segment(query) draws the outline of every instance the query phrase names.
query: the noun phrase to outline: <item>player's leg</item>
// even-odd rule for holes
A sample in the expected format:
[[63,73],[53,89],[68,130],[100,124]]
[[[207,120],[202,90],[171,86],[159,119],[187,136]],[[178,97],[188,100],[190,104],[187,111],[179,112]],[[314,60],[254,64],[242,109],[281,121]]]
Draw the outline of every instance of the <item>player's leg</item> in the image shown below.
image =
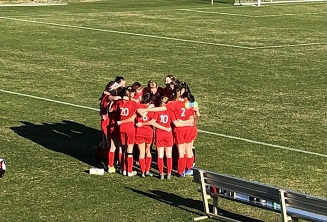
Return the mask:
[[191,176],[192,174],[193,176],[193,169],[192,171],[194,160],[192,146],[192,142],[188,143],[187,143],[185,147],[186,148],[185,152],[186,150],[186,155],[187,159],[186,162],[186,166],[187,172],[186,170],[185,175]]
[[185,150],[186,144],[184,143],[182,144],[177,144],[178,151],[179,155],[178,162],[178,172],[179,176],[184,177],[185,175],[186,162],[185,161]]
[[157,157],[158,155],[157,160],[158,170],[160,175],[160,179],[164,179],[164,159],[163,161],[164,155],[164,147],[157,147]]
[[146,166],[145,163],[145,142],[141,143],[138,144],[139,154],[139,163],[141,171],[142,177],[145,177]]
[[151,166],[152,162],[152,157],[151,150],[152,140],[147,140],[145,144],[145,148],[146,162],[146,170],[145,174],[148,176],[153,176],[153,175],[150,171]]
[[133,171],[133,151],[135,139],[135,132],[128,132],[127,134],[126,132],[127,150],[127,174],[129,177],[134,176],[138,173],[135,171]]
[[170,147],[165,147],[166,162],[167,170],[167,179],[170,179],[171,178],[172,166],[172,146],[168,146]]
[[108,172],[111,173],[117,172],[116,171],[116,170],[114,166],[115,158],[116,147],[115,143],[111,137],[110,140],[110,146],[108,154]]

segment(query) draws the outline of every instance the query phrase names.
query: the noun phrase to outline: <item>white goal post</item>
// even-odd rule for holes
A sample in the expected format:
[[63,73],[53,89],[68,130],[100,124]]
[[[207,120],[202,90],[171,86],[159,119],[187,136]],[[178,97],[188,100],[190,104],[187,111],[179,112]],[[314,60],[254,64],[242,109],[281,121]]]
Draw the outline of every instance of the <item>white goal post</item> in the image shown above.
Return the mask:
[[[260,6],[264,4],[273,4],[290,3],[298,3],[315,2],[327,2],[327,0],[235,0],[234,6],[235,5],[247,5]],[[212,1],[211,3],[213,4],[213,0]]]

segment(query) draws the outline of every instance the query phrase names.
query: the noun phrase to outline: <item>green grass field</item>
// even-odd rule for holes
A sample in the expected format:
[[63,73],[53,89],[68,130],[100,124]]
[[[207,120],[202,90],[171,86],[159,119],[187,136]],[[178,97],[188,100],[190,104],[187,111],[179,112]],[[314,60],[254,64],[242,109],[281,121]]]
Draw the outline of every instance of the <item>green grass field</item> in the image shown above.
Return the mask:
[[[4,157],[7,162],[7,173],[0,180],[0,221],[191,221],[193,217],[201,215],[202,204],[197,185],[192,182],[192,178],[173,178],[169,181],[161,181],[156,177],[143,179],[139,177],[127,178],[118,174],[90,175],[84,172],[92,166],[95,148],[101,137],[98,112],[98,99],[106,83],[117,75],[123,75],[129,84],[138,81],[144,84],[153,79],[163,85],[164,75],[173,74],[180,79],[188,82],[201,108],[202,115],[198,122],[199,133],[196,143],[198,167],[326,198],[326,90],[326,3],[275,5],[260,7],[235,7],[232,1],[217,2],[212,7],[209,0],[109,0],[84,3],[70,3],[64,6],[20,7],[0,7],[0,113],[0,158]],[[280,221],[279,215],[222,200],[222,209],[263,221]]]

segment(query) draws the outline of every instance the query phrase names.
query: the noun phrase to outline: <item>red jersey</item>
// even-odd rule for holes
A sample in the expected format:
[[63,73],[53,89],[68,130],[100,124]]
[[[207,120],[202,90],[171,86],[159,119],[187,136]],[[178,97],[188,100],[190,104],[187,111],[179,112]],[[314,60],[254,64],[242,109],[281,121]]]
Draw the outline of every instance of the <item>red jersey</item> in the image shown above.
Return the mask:
[[142,99],[142,97],[146,92],[146,90],[144,89],[139,93],[137,93],[135,92],[133,97],[131,98],[138,103],[140,103]]
[[[160,111],[155,114],[154,118],[158,124],[162,126],[167,128],[171,127],[171,123],[176,120],[174,113],[171,111],[165,110],[167,111]],[[157,138],[163,138],[168,135],[172,135],[172,132],[168,132],[164,130],[157,128],[156,130],[156,134]]]
[[189,108],[186,108],[185,103],[187,102],[184,100],[177,100],[174,105],[174,113],[176,117],[176,119],[185,120],[189,120],[192,115],[193,117],[194,113],[193,109]]
[[[151,125],[144,125],[146,126],[136,127],[136,136],[147,137],[152,137],[153,135],[153,129]],[[138,122],[142,123],[147,122],[154,118],[155,114],[154,112],[149,112],[145,115],[147,116],[142,116],[138,114],[137,115],[136,122]],[[139,103],[138,108],[146,108],[149,106],[145,104],[140,104]]]
[[111,126],[114,126],[119,119],[120,121],[120,114],[119,110],[113,108],[116,108],[117,107],[117,103],[119,100],[115,101],[113,101],[112,109],[115,109],[111,112],[109,113],[110,123]]
[[[129,100],[118,100],[113,106],[113,110],[115,110],[119,111],[119,120],[125,120],[136,114],[137,104],[135,101]],[[127,123],[122,123],[120,126],[120,132],[135,132],[134,121],[132,121]]]
[[170,111],[174,112],[175,106],[176,101],[170,101],[164,106],[166,107],[168,111]]
[[[167,110],[171,110],[174,113],[176,120],[189,120],[191,116],[195,115],[194,114],[194,112],[191,108],[187,108],[185,105],[185,100],[176,100],[178,101],[167,103],[166,106]],[[185,127],[174,127],[174,132],[187,129],[186,125]]]
[[110,103],[108,99],[109,99],[109,95],[105,94],[104,95],[101,99],[100,104],[100,115],[108,115],[108,107],[109,103]]

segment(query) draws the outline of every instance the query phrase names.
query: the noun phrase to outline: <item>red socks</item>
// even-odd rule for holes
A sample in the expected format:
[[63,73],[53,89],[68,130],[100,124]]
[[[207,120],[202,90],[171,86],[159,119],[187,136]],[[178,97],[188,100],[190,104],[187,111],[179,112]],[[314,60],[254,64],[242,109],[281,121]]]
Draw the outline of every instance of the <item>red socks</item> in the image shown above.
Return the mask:
[[113,152],[109,151],[108,154],[108,165],[109,167],[113,167],[114,166],[114,162],[115,152]]
[[133,169],[133,155],[128,155],[127,158],[127,171],[128,173],[132,173]]
[[187,158],[187,161],[186,166],[187,170],[191,170],[193,167],[194,160],[194,156],[190,157],[192,158]]
[[149,172],[151,167],[152,159],[152,157],[146,157],[146,162],[145,160],[146,164],[146,170],[145,168],[146,172]]
[[158,169],[160,174],[163,174],[163,170],[164,164],[163,158],[158,158],[157,160],[158,164],[157,162],[158,166]]
[[141,170],[142,173],[145,173],[146,168],[145,163],[145,159],[143,158],[139,158],[139,163]]
[[184,157],[182,157],[178,159],[178,174],[181,175],[184,173],[186,166],[186,162]]

